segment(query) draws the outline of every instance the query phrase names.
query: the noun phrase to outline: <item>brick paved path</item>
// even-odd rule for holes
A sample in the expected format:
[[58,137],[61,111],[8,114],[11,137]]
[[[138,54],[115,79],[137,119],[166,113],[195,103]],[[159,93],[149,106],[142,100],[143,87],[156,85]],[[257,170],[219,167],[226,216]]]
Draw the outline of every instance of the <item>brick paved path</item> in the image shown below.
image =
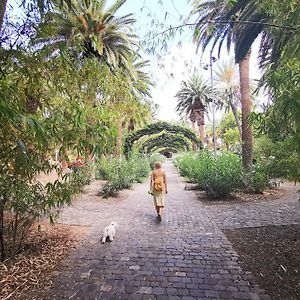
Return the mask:
[[287,185],[282,187],[287,189],[287,194],[279,199],[275,200],[253,203],[242,203],[215,205],[208,207],[207,208],[210,214],[220,228],[233,228],[258,227],[272,225],[283,225],[300,224],[300,206],[299,195],[296,194],[300,187],[299,185],[295,186]]
[[[91,224],[91,233],[87,240],[65,263],[62,271],[54,280],[54,288],[42,299],[200,299],[269,299],[262,290],[253,284],[251,275],[245,274],[237,264],[237,255],[229,242],[210,215],[208,210],[197,200],[193,191],[184,191],[184,184],[171,164],[167,161],[165,167],[169,183],[169,194],[167,198],[167,206],[161,223],[156,222],[152,198],[146,193],[148,189],[148,181],[143,184],[137,185],[134,190],[127,193],[127,198],[122,201],[105,201],[100,199],[92,201],[90,207],[85,207],[84,198],[72,208],[66,210],[62,215],[62,222],[67,223]],[[100,242],[102,228],[113,220],[118,222],[119,226],[117,231],[116,240],[103,246]],[[77,219],[75,211],[79,212],[87,217]]]

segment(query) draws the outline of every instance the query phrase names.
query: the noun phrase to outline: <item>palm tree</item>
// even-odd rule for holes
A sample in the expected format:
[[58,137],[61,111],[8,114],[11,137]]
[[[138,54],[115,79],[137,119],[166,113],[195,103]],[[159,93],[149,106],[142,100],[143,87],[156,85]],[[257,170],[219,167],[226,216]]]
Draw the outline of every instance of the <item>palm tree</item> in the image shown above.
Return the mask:
[[235,64],[233,59],[231,59],[218,64],[214,70],[215,76],[214,80],[216,83],[216,87],[221,96],[221,100],[226,109],[231,109],[235,119],[236,124],[240,134],[240,138],[242,138],[242,130],[241,123],[240,119],[238,115],[238,110],[237,108],[240,102],[240,86],[238,80],[238,71]]
[[141,100],[134,97],[131,99],[127,99],[123,101],[119,101],[115,103],[111,103],[111,108],[118,111],[118,119],[116,120],[117,126],[117,139],[115,155],[120,157],[123,140],[123,133],[125,128],[129,131],[127,132],[133,131],[136,127],[140,127],[144,125],[152,120],[153,114],[151,104],[149,101],[142,102]]
[[7,1],[8,0],[1,0],[0,3],[0,30],[1,32],[4,16],[6,11]]
[[195,126],[193,125],[197,122],[200,138],[203,143],[205,136],[205,122],[204,118],[205,112],[207,108],[208,103],[212,101],[212,97],[211,88],[203,78],[197,74],[193,74],[193,75],[188,82],[183,82],[180,90],[176,93],[177,103],[176,111],[179,112],[179,115],[188,116],[190,119],[193,129]]
[[242,112],[242,156],[243,164],[246,169],[251,169],[252,165],[252,129],[249,120],[252,105],[250,96],[249,75],[249,62],[252,44],[258,35],[263,29],[264,25],[260,23],[265,21],[267,17],[257,9],[257,3],[253,0],[248,1],[238,0],[236,2],[221,0],[194,0],[193,5],[194,7],[192,13],[198,15],[194,33],[194,37],[197,44],[197,49],[201,44],[204,50],[209,44],[214,48],[218,43],[219,49],[219,53],[224,42],[226,42],[228,51],[234,41],[235,45],[235,61],[239,63],[240,83],[240,88]]
[[131,27],[135,21],[131,13],[121,17],[116,17],[117,11],[127,0],[118,0],[106,10],[106,0],[71,0],[71,5],[68,5],[64,2],[61,6],[61,1],[56,1],[54,7],[54,11],[46,13],[43,20],[40,25],[34,43],[37,44],[48,45],[53,52],[62,45],[68,45],[71,47],[80,46],[83,50],[82,56],[88,56],[93,55],[105,62],[112,68],[121,67],[130,72],[130,75],[132,70],[129,65],[134,54],[133,46],[137,44],[134,36],[130,32]]
[[151,97],[150,92],[150,87],[153,86],[153,82],[150,77],[149,74],[143,69],[149,66],[149,61],[147,60],[143,60],[137,53],[133,56],[132,61],[132,65],[131,69],[134,70],[134,76],[131,77],[132,85],[134,93],[139,96],[146,96]]

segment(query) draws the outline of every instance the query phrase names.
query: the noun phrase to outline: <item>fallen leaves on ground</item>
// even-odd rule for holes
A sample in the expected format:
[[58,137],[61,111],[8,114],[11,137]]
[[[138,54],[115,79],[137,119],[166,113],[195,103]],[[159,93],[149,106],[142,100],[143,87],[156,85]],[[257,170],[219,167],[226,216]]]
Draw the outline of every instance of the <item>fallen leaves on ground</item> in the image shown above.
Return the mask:
[[52,285],[51,277],[51,273],[63,258],[65,258],[76,246],[80,240],[86,233],[86,227],[62,225],[51,225],[46,222],[40,222],[33,227],[23,248],[23,251],[13,259],[0,263],[0,299],[6,300],[11,299],[32,299],[31,295],[42,288],[44,290]]
[[263,201],[270,201],[278,199],[287,195],[287,191],[283,189],[269,189],[260,194],[255,194],[240,192],[233,192],[230,197],[229,197],[225,199],[214,199],[207,197],[205,192],[199,191],[197,193],[198,199],[200,199],[206,205],[216,205],[240,203],[260,202]]
[[294,225],[259,227],[255,228],[227,229],[224,232],[232,244],[234,248],[238,253],[241,265],[244,271],[250,271],[255,278],[257,283],[266,290],[273,300],[293,300],[300,299],[300,224]]

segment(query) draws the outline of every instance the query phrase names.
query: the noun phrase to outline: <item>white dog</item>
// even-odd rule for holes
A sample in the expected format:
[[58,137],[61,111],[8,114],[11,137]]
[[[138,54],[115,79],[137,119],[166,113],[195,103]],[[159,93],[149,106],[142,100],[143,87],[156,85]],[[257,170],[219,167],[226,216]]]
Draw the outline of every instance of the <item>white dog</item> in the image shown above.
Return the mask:
[[104,228],[103,233],[102,239],[102,243],[105,243],[107,238],[108,237],[110,241],[113,241],[114,237],[116,233],[117,224],[114,220],[110,225]]

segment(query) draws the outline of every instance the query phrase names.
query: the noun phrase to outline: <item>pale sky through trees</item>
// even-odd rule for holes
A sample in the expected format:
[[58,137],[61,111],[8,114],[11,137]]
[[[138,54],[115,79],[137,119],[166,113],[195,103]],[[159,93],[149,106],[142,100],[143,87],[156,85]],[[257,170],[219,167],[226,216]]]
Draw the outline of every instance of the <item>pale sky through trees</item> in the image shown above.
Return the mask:
[[[158,47],[157,52],[163,58],[159,59],[154,55],[148,56],[148,58],[151,62],[150,72],[156,85],[152,90],[152,95],[153,101],[159,105],[159,110],[157,118],[168,121],[173,120],[179,120],[179,115],[175,112],[176,100],[174,97],[180,87],[182,80],[188,80],[189,76],[195,71],[197,71],[210,81],[210,70],[204,71],[203,66],[209,63],[209,46],[203,56],[200,49],[196,54],[196,46],[192,42],[192,30],[187,27],[181,35],[178,34],[173,42],[171,41],[167,52],[161,51]],[[181,14],[185,20],[191,11],[191,1],[183,0],[165,0],[161,1],[157,0],[128,0],[121,9],[126,13],[134,13],[137,21],[136,26],[139,35],[142,39],[152,28],[152,19],[165,25],[164,27],[181,25],[183,22],[180,18]],[[251,61],[250,77],[254,79],[259,79],[259,73],[257,65],[257,47],[254,46]],[[223,49],[220,61],[224,60],[233,56],[233,53],[228,54],[226,49]],[[178,47],[178,41],[181,41],[181,47]],[[162,32],[164,28],[159,31]]]
[[[195,52],[195,47],[190,44],[192,33],[190,30],[185,30],[183,34],[169,43],[169,49],[166,51],[160,51],[159,47],[155,50],[162,58],[158,59],[156,55],[152,55],[147,57],[151,62],[150,72],[155,83],[155,87],[151,91],[153,101],[159,105],[159,109],[157,118],[168,121],[173,120],[178,120],[179,117],[175,111],[176,101],[174,96],[179,88],[182,81],[188,77],[189,73],[188,68],[192,68],[192,63],[196,68],[200,61]],[[146,0],[142,1],[134,0],[128,0],[121,9],[126,13],[134,13],[137,21],[136,26],[139,37],[143,39],[148,32],[152,30],[153,20],[156,23],[162,23],[165,27],[160,30],[162,31],[170,26],[175,26],[181,24],[180,17],[186,18],[190,11],[191,7],[186,0]],[[184,42],[181,48],[177,47],[179,39]]]

